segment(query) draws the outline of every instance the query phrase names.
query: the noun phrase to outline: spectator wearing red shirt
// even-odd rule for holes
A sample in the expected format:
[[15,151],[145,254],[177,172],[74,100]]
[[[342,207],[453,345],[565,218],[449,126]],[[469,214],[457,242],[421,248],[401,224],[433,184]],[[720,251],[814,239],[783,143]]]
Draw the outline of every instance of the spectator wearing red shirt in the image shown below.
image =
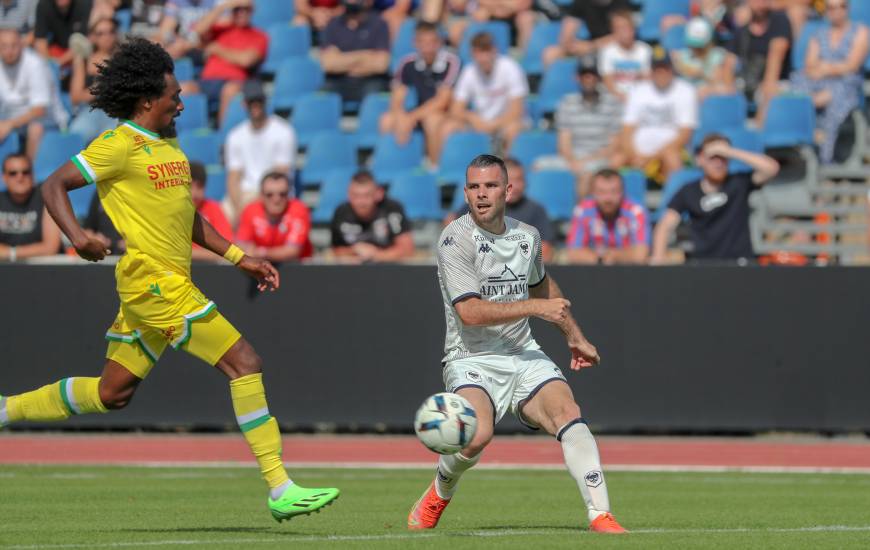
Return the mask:
[[[254,76],[259,65],[265,59],[268,48],[268,36],[263,32],[251,26],[251,18],[254,8],[252,0],[228,0],[217,5],[197,23],[195,30],[201,38],[204,56],[206,60],[201,77],[202,90],[209,98],[210,108],[218,104],[218,117],[221,122],[227,107],[234,96],[241,92],[244,81]],[[226,10],[231,10],[229,21],[219,21]]]
[[589,264],[636,264],[645,263],[649,253],[649,244],[650,232],[648,215],[644,207],[624,197],[623,181],[619,173],[611,169],[602,169],[594,175],[591,184],[592,198],[584,200],[576,207],[568,237],[567,257],[570,262]]
[[291,189],[289,178],[285,173],[271,172],[264,176],[261,183],[261,198],[250,204],[243,210],[237,233],[236,239],[247,254],[277,262],[310,257],[313,251],[309,238],[311,224],[309,210],[302,201],[290,197]]
[[[232,228],[223,211],[219,202],[205,197],[205,191],[207,179],[206,169],[203,164],[195,161],[190,163],[191,181],[191,199],[201,217],[215,228],[220,235],[230,241],[234,240]],[[193,243],[192,259],[198,261],[222,261],[221,257]]]

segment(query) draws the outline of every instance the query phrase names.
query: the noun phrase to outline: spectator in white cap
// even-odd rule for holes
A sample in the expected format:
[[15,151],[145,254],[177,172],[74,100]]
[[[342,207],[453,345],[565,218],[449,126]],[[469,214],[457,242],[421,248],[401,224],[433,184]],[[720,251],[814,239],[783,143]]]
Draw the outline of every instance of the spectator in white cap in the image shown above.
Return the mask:
[[687,47],[674,52],[673,58],[675,70],[682,78],[695,86],[700,100],[710,95],[730,94],[735,92],[734,78],[734,70],[736,62],[736,57],[724,49],[713,44],[713,27],[705,18],[695,17],[688,22],[685,29],[685,42]]

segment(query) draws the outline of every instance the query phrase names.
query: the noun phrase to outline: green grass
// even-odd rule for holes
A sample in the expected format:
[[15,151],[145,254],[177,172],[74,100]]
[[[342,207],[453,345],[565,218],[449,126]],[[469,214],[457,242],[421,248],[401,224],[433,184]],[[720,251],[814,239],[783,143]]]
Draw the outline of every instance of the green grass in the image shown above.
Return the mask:
[[[264,488],[254,469],[197,468],[34,467],[0,467],[0,548],[271,548],[435,548],[444,549],[487,548],[531,550],[557,548],[870,548],[870,475],[711,474],[707,473],[610,473],[607,478],[614,510],[625,527],[638,531],[624,538],[585,533],[585,515],[575,484],[565,472],[480,470],[467,473],[438,530],[411,534],[404,528],[407,511],[431,479],[431,470],[296,470],[291,473],[299,482],[311,486],[336,485],[344,490],[341,499],[321,513],[277,525],[266,510]],[[815,527],[846,526],[853,530],[811,530]]]

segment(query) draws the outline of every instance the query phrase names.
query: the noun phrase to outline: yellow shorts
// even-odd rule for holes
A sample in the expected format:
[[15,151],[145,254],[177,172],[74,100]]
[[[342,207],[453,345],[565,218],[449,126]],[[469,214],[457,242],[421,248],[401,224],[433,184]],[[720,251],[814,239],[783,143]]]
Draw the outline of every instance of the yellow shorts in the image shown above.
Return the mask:
[[136,295],[121,295],[121,305],[118,315],[106,334],[106,338],[109,342],[106,357],[119,363],[136,376],[144,379],[168,345],[176,349],[182,349],[212,365],[216,364],[229,348],[238,341],[241,335],[217,310],[215,304],[204,296],[188,278],[171,272],[166,272],[150,277],[146,283],[147,292]]

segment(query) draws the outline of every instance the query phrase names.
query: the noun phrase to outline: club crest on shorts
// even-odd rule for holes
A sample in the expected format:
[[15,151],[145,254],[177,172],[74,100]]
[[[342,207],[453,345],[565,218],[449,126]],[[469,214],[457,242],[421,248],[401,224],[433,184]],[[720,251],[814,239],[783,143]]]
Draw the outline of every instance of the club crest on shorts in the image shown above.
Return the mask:
[[481,375],[477,372],[473,371],[466,371],[466,377],[471,381],[477,383],[481,383],[482,379]]
[[603,475],[601,471],[593,470],[585,474],[584,479],[587,486],[594,488],[599,486],[603,481]]

